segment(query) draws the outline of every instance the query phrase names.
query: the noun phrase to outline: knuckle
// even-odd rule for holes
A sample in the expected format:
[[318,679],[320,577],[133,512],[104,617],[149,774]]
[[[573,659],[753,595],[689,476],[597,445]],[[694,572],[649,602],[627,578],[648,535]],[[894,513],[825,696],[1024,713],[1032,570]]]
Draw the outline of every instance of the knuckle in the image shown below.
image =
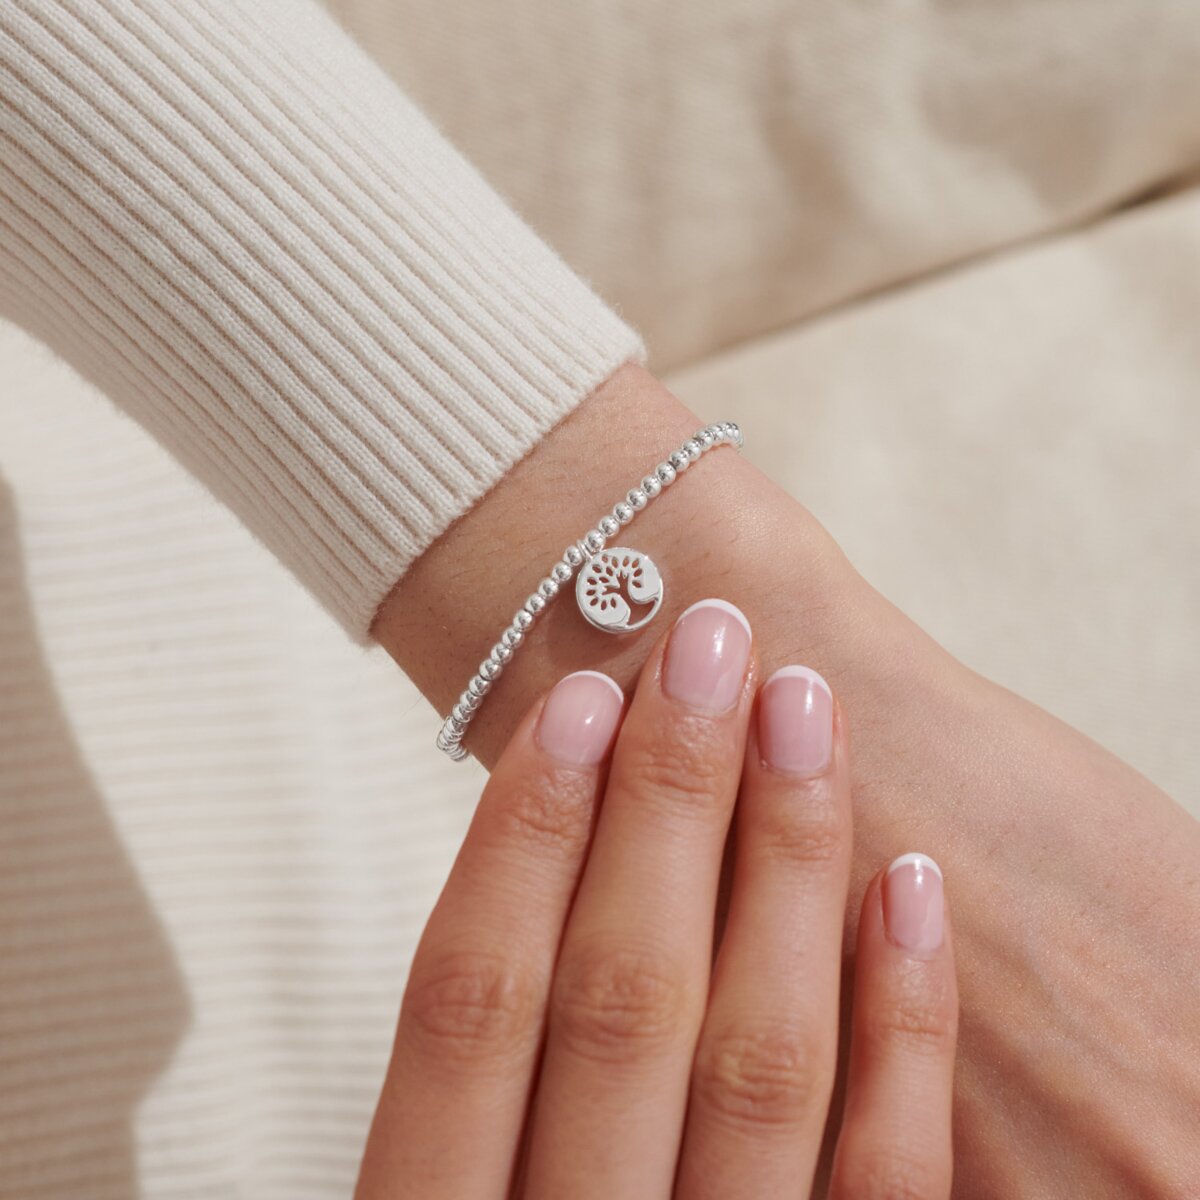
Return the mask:
[[428,964],[416,964],[405,995],[404,1014],[417,1036],[425,1041],[442,1063],[465,1063],[474,1067],[492,1061],[509,1059],[526,1048],[540,1027],[540,997],[534,982],[499,955],[461,951]]
[[552,770],[518,782],[511,795],[497,807],[494,820],[494,834],[508,844],[514,843],[573,860],[580,855],[590,835],[592,808],[590,787],[582,790],[578,780],[562,780]]
[[872,1041],[885,1046],[899,1046],[906,1050],[935,1057],[953,1052],[957,1028],[957,1007],[952,986],[940,973],[932,973],[925,969],[926,964],[914,964],[899,978],[869,1015],[867,1025]]
[[823,800],[810,804],[771,806],[771,813],[765,820],[760,839],[764,852],[791,865],[807,868],[823,868],[836,863],[849,852],[849,824],[834,800]]
[[772,1128],[796,1123],[816,1107],[824,1104],[832,1087],[834,1066],[833,1048],[807,1030],[780,1024],[757,1030],[733,1029],[707,1034],[702,1039],[694,1064],[692,1085],[694,1102],[727,1123],[752,1128]]
[[583,1057],[613,1063],[654,1056],[676,1043],[689,1005],[682,974],[672,970],[663,957],[624,948],[587,947],[574,952],[561,965],[552,992],[551,1023],[565,1045]]
[[669,736],[651,736],[622,765],[621,786],[638,796],[641,802],[672,813],[706,814],[732,798],[728,784],[728,765],[711,740],[693,739],[681,735],[678,729]]
[[873,1145],[839,1162],[830,1200],[946,1200],[950,1191],[949,1182],[937,1166],[877,1145]]

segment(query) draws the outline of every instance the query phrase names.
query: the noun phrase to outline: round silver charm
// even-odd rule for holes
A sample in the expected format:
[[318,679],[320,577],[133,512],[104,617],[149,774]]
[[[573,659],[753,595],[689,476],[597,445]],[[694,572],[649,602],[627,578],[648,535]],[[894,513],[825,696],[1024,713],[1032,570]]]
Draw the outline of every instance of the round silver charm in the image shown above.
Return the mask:
[[609,547],[592,556],[578,571],[576,585],[576,599],[583,616],[595,627],[611,633],[629,632],[642,628],[655,616],[662,602],[664,591],[662,579],[653,561],[642,552],[626,547]]

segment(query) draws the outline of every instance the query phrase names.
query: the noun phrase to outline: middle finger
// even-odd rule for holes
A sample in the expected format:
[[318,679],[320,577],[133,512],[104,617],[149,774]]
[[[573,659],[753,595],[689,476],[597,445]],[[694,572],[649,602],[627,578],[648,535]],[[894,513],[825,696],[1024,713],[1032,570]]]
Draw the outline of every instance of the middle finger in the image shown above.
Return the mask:
[[722,855],[738,786],[752,696],[751,633],[743,614],[724,601],[706,600],[687,610],[647,663],[617,741],[594,841],[564,938],[552,991],[547,1045],[534,1115],[524,1195],[530,1200],[558,1197],[669,1196],[682,1132],[693,1053],[707,998],[711,969],[714,909]]

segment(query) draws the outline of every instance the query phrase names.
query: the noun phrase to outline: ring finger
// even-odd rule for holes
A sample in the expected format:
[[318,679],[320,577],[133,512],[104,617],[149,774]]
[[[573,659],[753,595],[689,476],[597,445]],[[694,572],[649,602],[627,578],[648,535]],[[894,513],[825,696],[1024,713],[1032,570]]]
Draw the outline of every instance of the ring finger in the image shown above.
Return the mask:
[[769,679],[759,694],[756,728],[747,751],[737,817],[735,859],[729,913],[715,971],[712,993],[695,1059],[686,1132],[676,1191],[677,1200],[750,1200],[766,1196],[807,1195],[821,1144],[836,1065],[842,939],[851,850],[851,814],[846,738],[828,686],[816,673],[802,667],[784,667]]

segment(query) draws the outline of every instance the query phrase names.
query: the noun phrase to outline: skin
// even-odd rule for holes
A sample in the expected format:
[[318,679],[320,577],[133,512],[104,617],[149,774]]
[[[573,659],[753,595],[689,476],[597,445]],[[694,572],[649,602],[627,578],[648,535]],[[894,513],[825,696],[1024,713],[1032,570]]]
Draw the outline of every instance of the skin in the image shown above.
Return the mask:
[[[538,742],[542,700],[524,717],[498,760],[452,872],[416,953],[398,1025],[395,1046],[361,1168],[356,1200],[476,1200],[638,1197],[686,1200],[739,1200],[797,1193],[815,1173],[830,1105],[836,1061],[842,933],[851,855],[849,759],[845,718],[835,712],[833,752],[825,769],[804,776],[775,770],[762,760],[755,730],[756,670],[752,657],[734,704],[714,714],[674,699],[662,685],[665,636],[652,651],[609,753],[592,765],[562,762]],[[833,1200],[916,1194],[940,1200],[951,1192],[950,1122],[956,1011],[951,939],[921,951],[905,950],[886,932],[877,874],[861,908],[848,1099],[833,1170]],[[715,907],[727,834],[737,822],[728,916],[713,963]]]
[[[1200,826],[1143,777],[1065,724],[964,668],[860,578],[833,541],[804,508],[728,447],[705,456],[630,526],[626,539],[660,563],[669,588],[663,613],[647,630],[620,639],[589,629],[567,597],[555,602],[487,699],[467,736],[468,749],[490,767],[534,698],[570,669],[599,668],[627,687],[636,677],[661,622],[707,594],[726,597],[748,614],[764,673],[788,662],[807,662],[831,682],[856,736],[852,775],[856,834],[850,895],[858,898],[878,864],[918,844],[937,860],[952,863],[962,1019],[955,1098],[955,1197],[1001,1199],[1069,1196],[1195,1200],[1200,1157]],[[627,366],[565,420],[412,567],[380,611],[375,635],[443,713],[547,566],[648,469],[649,460],[705,424],[645,372]],[[847,952],[858,915],[853,899],[847,917]]]

